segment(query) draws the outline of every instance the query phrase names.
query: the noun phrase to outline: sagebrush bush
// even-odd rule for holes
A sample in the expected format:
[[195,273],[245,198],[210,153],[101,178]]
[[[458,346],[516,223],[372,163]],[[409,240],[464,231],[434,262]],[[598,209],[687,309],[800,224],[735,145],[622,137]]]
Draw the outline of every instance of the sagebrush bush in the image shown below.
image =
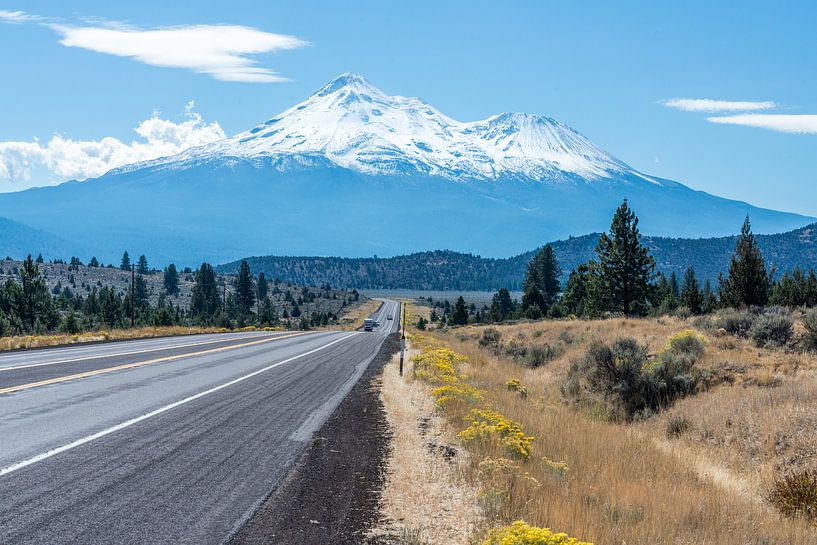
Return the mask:
[[751,337],[755,345],[759,347],[764,347],[785,346],[790,342],[794,334],[793,321],[791,317],[785,314],[772,312],[761,315],[755,322],[751,330]]
[[647,414],[669,406],[674,400],[694,392],[701,377],[694,366],[703,352],[703,340],[696,333],[682,333],[670,338],[664,351],[652,359],[647,356],[647,348],[632,338],[621,338],[608,345],[599,341],[591,342],[584,356],[572,365],[566,382],[562,385],[562,393],[567,397],[580,400],[583,392],[588,393],[591,398],[605,403],[617,412],[620,418],[630,419],[639,414]]
[[675,438],[679,437],[689,430],[691,426],[689,421],[684,415],[671,415],[667,420],[665,431],[667,438]]
[[791,473],[775,481],[768,497],[769,501],[783,513],[788,516],[801,516],[813,521],[817,520],[817,475],[805,471],[798,473]]
[[817,351],[817,308],[807,311],[803,318],[802,323],[804,331],[801,338],[801,342],[804,349],[809,350]]
[[490,327],[484,330],[481,337],[479,341],[479,346],[495,349],[499,347],[501,340],[501,333],[496,328]]
[[742,337],[748,337],[756,319],[755,315],[747,311],[726,310],[719,313],[715,321],[715,327],[723,329],[730,334]]

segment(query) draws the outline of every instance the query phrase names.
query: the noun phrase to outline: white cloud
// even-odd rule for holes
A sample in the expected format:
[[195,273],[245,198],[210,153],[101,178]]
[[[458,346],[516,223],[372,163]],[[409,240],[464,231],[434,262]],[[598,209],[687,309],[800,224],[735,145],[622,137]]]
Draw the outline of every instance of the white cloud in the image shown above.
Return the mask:
[[768,110],[776,107],[777,103],[770,101],[730,101],[705,99],[677,98],[662,101],[661,104],[667,107],[689,112],[727,112]]
[[37,16],[28,14],[22,11],[18,11],[0,10],[0,20],[9,23],[25,23],[38,21],[42,19]]
[[250,55],[289,50],[306,46],[307,42],[293,36],[271,33],[244,26],[228,25],[200,25],[160,28],[147,30],[119,25],[77,27],[57,24],[48,25],[62,36],[60,43],[68,47],[76,47],[107,54],[131,58],[149,65],[164,67],[182,68],[209,75],[219,80],[239,82],[278,82],[287,80],[268,68],[260,67]]
[[36,140],[30,142],[16,141],[0,142],[0,180],[6,181],[8,189],[21,189],[35,185],[43,185],[43,180],[32,180],[33,174],[43,170],[60,179],[85,179],[99,176],[114,168],[136,162],[175,154],[189,148],[225,138],[225,133],[217,122],[207,123],[193,109],[194,105],[192,101],[185,108],[185,120],[179,123],[160,118],[157,113],[140,123],[134,130],[141,138],[127,144],[114,137],[106,137],[99,140],[73,140],[56,134],[45,145]]
[[817,115],[798,115],[794,114],[790,115],[776,114],[741,114],[743,115],[721,116],[710,117],[706,119],[712,123],[740,125],[745,126],[763,128],[785,133],[804,134],[817,134]]
[[67,47],[75,47],[106,54],[129,58],[153,66],[188,69],[224,81],[266,83],[288,80],[267,67],[261,67],[253,56],[306,47],[309,43],[295,36],[262,31],[248,26],[219,24],[213,25],[191,25],[145,29],[114,22],[92,22],[81,25],[65,23],[20,11],[0,10],[0,22],[16,24],[28,23],[42,25],[52,29],[61,36],[59,43]]

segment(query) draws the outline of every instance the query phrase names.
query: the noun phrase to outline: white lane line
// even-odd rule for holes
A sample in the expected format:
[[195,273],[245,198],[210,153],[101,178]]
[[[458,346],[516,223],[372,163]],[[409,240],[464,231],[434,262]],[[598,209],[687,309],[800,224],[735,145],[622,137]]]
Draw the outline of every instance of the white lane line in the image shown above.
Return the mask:
[[[250,335],[246,336],[232,336],[228,338],[177,345],[166,346],[162,347],[107,354],[97,355],[90,354],[82,357],[24,364],[5,367],[0,367],[0,372],[60,364],[88,360],[102,359],[168,350],[219,343],[258,337],[263,337],[263,335]],[[274,337],[279,335],[272,335],[269,337]]]
[[6,467],[0,470],[0,477],[56,455],[67,451],[138,423],[208,395],[256,376],[279,366],[312,354],[359,334],[355,332],[340,338],[314,349],[281,361],[217,386],[182,399],[140,416],[87,436]]

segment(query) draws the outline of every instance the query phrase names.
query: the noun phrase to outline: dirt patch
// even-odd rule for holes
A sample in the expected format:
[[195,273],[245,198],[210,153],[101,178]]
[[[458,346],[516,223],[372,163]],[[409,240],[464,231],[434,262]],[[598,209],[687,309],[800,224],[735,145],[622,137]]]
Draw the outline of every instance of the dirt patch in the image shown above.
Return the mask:
[[284,482],[230,541],[231,545],[277,544],[319,545],[330,543],[334,545],[359,544],[366,542],[365,536],[379,521],[379,504],[385,478],[385,463],[389,447],[389,429],[379,391],[380,371],[399,348],[399,335],[393,332],[386,340],[366,372],[314,437],[312,442]]

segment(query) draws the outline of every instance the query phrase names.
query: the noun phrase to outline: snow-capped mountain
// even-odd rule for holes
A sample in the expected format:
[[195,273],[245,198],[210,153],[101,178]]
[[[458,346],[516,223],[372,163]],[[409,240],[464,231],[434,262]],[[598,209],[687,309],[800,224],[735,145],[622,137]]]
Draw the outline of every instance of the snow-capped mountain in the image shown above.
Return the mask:
[[197,265],[203,260],[218,263],[253,255],[294,255],[387,256],[433,249],[449,249],[499,257],[519,254],[553,240],[606,230],[615,209],[626,197],[639,216],[644,234],[680,237],[724,236],[736,233],[748,213],[757,232],[773,233],[793,230],[813,222],[814,218],[764,209],[692,190],[680,183],[642,174],[599,148],[581,134],[550,117],[506,112],[481,121],[463,122],[451,119],[420,99],[387,95],[359,76],[345,74],[328,83],[303,102],[240,134],[172,156],[122,167],[95,179],[0,195],[0,215],[78,244],[65,246],[61,259],[91,247],[98,258],[107,262],[118,259],[126,248],[132,255],[147,254],[153,264]]
[[262,158],[300,157],[304,163],[321,156],[338,166],[369,174],[431,174],[453,179],[497,179],[510,176],[539,180],[556,180],[566,173],[590,179],[635,172],[630,167],[605,152],[575,130],[551,118],[523,113],[504,113],[476,122],[462,122],[452,119],[420,99],[387,95],[361,76],[347,73],[334,79],[303,102],[249,130],[227,139],[185,151],[180,155],[137,165],[161,167],[216,157]]

